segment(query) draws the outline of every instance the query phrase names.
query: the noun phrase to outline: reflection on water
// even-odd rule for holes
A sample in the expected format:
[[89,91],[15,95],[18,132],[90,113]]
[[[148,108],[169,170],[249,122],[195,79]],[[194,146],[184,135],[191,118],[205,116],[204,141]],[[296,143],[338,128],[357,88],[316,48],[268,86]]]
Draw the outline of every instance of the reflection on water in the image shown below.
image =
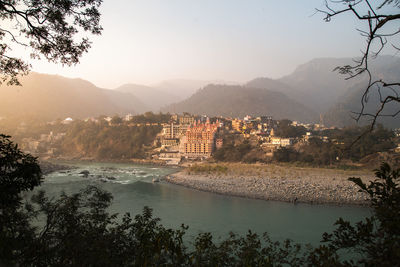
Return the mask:
[[[90,184],[95,184],[113,193],[114,199],[111,212],[117,212],[122,213],[129,212],[134,215],[141,212],[144,206],[148,206],[154,209],[154,215],[161,218],[164,225],[168,227],[177,228],[183,223],[189,226],[188,235],[195,235],[200,232],[211,232],[216,236],[225,236],[231,231],[242,234],[246,233],[250,229],[254,232],[261,234],[267,231],[272,239],[281,241],[287,238],[304,243],[316,243],[320,241],[323,232],[332,230],[334,221],[340,217],[353,221],[357,221],[371,214],[367,208],[346,206],[345,207],[322,205],[296,204],[257,200],[225,196],[211,193],[198,191],[165,183],[152,183],[152,178],[165,176],[175,171],[177,169],[126,164],[86,163],[75,164],[78,168],[67,173],[54,173],[49,175],[41,187],[50,195],[57,195],[62,189],[68,193],[75,192]],[[105,183],[100,177],[111,176],[116,179]],[[88,170],[90,174],[86,179],[79,174],[83,170]]]

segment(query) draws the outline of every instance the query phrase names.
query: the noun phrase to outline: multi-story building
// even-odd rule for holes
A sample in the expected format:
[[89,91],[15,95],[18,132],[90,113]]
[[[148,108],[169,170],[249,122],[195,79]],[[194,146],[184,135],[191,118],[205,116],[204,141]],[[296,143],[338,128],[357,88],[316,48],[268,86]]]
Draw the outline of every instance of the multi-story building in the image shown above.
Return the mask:
[[184,138],[180,141],[183,142],[182,151],[186,157],[191,158],[205,158],[210,157],[215,147],[215,138],[219,123],[218,121],[212,124],[211,124],[208,119],[206,123],[197,123],[195,120],[194,124],[189,127]]
[[243,128],[243,121],[239,119],[236,119],[232,120],[232,129],[238,132],[242,132]]
[[184,124],[188,125],[193,124],[195,120],[194,116],[189,115],[187,114],[182,115],[184,116],[179,116],[179,124]]
[[179,138],[185,134],[189,126],[190,125],[184,124],[177,124],[172,123],[168,124],[165,124],[162,131],[162,134],[165,139],[172,139]]

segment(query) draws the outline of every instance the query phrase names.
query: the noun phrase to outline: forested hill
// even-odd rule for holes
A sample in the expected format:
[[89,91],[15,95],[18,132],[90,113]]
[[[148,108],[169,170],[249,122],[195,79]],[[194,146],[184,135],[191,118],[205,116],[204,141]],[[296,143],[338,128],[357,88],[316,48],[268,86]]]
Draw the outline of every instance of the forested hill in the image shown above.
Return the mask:
[[150,146],[154,140],[156,135],[160,132],[162,128],[159,124],[153,125],[129,126],[122,124],[110,126],[103,123],[83,122],[74,122],[68,129],[65,136],[62,140],[57,148],[57,154],[62,157],[77,158],[106,159],[118,159],[118,160],[134,158],[146,158],[146,153],[145,145]]
[[[360,82],[354,84],[346,90],[346,91],[330,109],[324,114],[324,123],[329,126],[333,125],[340,127],[355,124],[355,120],[351,117],[356,117],[356,113],[361,111],[361,98],[365,91],[367,83],[367,77],[363,77],[365,78],[358,81]],[[400,76],[400,59],[397,57],[387,57],[379,57],[375,65],[373,65],[372,72],[374,76],[384,80],[387,82],[397,82]],[[379,91],[376,87],[372,87],[368,96],[368,101],[363,108],[365,108],[364,113],[375,114],[380,107],[380,98],[384,99],[388,94],[393,95],[392,88],[387,87]],[[399,116],[385,116],[378,118],[377,122],[382,124],[386,127],[393,128],[400,128],[400,120]],[[387,104],[381,114],[387,115],[396,114],[399,110],[399,104],[396,102],[392,102]],[[371,117],[364,117],[358,124],[367,124],[371,123]]]
[[20,79],[22,86],[8,86],[4,84],[0,86],[0,117],[23,119],[23,118],[46,120],[53,120],[59,118],[71,117],[76,118],[83,118],[91,116],[108,115],[132,113],[141,113],[149,109],[133,95],[116,91],[103,89],[99,88],[87,81],[80,79],[72,79],[59,76],[33,73]]
[[158,112],[160,108],[177,101],[177,97],[171,94],[166,91],[151,87],[142,85],[134,84],[126,84],[114,89],[117,91],[131,94],[141,100],[145,105],[149,107],[149,110]]
[[[317,58],[297,67],[294,72],[286,76],[276,80],[262,77],[254,79],[245,84],[246,86],[253,87],[262,88],[283,93],[289,97],[318,113],[324,115],[324,124],[330,126],[347,126],[355,124],[351,111],[358,112],[361,107],[361,97],[366,87],[367,75],[361,75],[354,78],[346,80],[346,76],[340,74],[333,70],[337,67],[355,63],[352,58]],[[371,61],[369,66],[374,78],[381,79],[388,81],[397,81],[400,76],[400,58],[395,56],[381,56]],[[376,112],[376,108],[380,107],[378,91],[377,90],[369,96],[367,112]],[[400,127],[400,121],[398,118],[386,117],[378,121],[387,127]],[[396,105],[388,105],[384,114],[392,114],[396,112]]]
[[276,119],[288,118],[293,120],[297,120],[305,122],[315,122],[319,116],[308,108],[291,99],[282,93],[260,88],[250,88],[241,86],[225,85],[209,85],[204,88],[199,90],[189,98],[181,102],[169,106],[162,111],[174,112],[188,112],[194,114],[203,114],[211,116],[242,117],[248,115],[257,116],[264,115],[268,115],[272,116]]

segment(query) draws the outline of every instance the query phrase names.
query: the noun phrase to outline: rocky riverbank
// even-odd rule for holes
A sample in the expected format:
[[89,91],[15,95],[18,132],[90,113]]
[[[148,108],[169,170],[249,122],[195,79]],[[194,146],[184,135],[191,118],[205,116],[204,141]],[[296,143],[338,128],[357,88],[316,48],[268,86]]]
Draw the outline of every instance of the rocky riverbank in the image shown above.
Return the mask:
[[292,167],[288,168],[277,166],[267,166],[258,171],[246,176],[240,173],[236,174],[228,171],[223,173],[194,173],[190,171],[190,168],[166,177],[165,180],[171,183],[199,190],[235,196],[267,200],[281,201],[301,203],[324,204],[333,204],[346,205],[350,204],[361,205],[367,204],[368,198],[366,194],[359,192],[359,188],[353,183],[347,180],[350,177],[359,177],[364,181],[369,181],[374,177],[370,174],[365,172],[347,171],[324,169],[302,168]]
[[49,174],[53,172],[67,170],[75,169],[77,167],[67,165],[59,164],[52,163],[47,161],[41,161],[39,164],[43,175],[45,175]]

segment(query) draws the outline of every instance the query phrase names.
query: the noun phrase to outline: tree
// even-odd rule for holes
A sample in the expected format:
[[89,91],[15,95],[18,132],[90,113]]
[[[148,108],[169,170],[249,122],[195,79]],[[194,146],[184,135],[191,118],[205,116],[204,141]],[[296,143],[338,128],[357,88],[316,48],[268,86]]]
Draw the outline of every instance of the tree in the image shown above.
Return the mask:
[[12,51],[18,46],[29,47],[31,50],[31,57],[40,59],[42,56],[49,61],[69,65],[77,64],[81,55],[89,50],[91,43],[87,37],[78,38],[78,33],[87,32],[96,35],[101,34],[102,28],[99,24],[100,16],[98,9],[103,0],[5,0],[0,2],[0,18],[2,22],[0,29],[0,83],[7,81],[8,84],[19,84],[17,76],[21,74],[27,74],[31,66],[22,59],[12,55]]
[[291,138],[300,137],[306,133],[306,129],[302,126],[294,126],[292,125],[292,121],[285,119],[283,120],[278,121],[278,125],[276,129],[275,130],[275,135],[284,138]]
[[30,240],[33,240],[34,234],[34,228],[31,224],[31,219],[33,214],[29,208],[26,212],[21,210],[22,203],[21,192],[31,190],[36,186],[40,184],[42,180],[42,174],[36,158],[19,150],[17,145],[10,140],[10,136],[0,134],[0,227],[0,266],[6,265],[14,259],[20,256],[20,252],[30,245]]
[[[373,210],[373,216],[353,226],[350,222],[340,219],[335,223],[339,227],[331,234],[324,233],[323,241],[328,243],[329,248],[335,251],[346,249],[357,253],[361,256],[356,265],[371,266],[398,266],[400,259],[400,221],[400,190],[399,186],[400,174],[400,169],[394,170],[387,164],[383,163],[380,168],[375,173],[377,179],[368,185],[363,182],[360,178],[348,178],[360,187],[360,190],[368,194],[370,198],[370,203]],[[352,261],[350,265],[355,265]]]
[[[371,62],[379,56],[390,49],[400,52],[400,47],[397,43],[400,32],[398,25],[400,21],[400,0],[383,0],[379,1],[359,0],[331,0],[325,2],[326,10],[316,10],[325,14],[325,21],[330,22],[333,18],[348,12],[353,15],[356,19],[365,24],[365,29],[359,31],[366,41],[366,45],[359,59],[354,60],[354,64],[335,68],[339,73],[347,75],[347,80],[362,75],[366,75],[368,79],[367,87],[365,89],[361,98],[361,107],[359,111],[355,112],[357,121],[366,117],[372,119],[371,126],[372,131],[378,118],[388,116],[394,117],[400,114],[400,105],[398,105],[398,111],[385,113],[385,108],[391,103],[395,103],[400,104],[400,80],[384,80],[372,72],[371,67]],[[369,97],[375,89],[379,97],[380,104],[374,113],[366,109]]]
[[36,158],[19,150],[17,145],[10,140],[10,136],[0,134],[0,209],[8,207],[14,207],[20,204],[21,199],[19,194],[24,191],[32,190],[36,186],[40,184],[42,180],[41,170]]

